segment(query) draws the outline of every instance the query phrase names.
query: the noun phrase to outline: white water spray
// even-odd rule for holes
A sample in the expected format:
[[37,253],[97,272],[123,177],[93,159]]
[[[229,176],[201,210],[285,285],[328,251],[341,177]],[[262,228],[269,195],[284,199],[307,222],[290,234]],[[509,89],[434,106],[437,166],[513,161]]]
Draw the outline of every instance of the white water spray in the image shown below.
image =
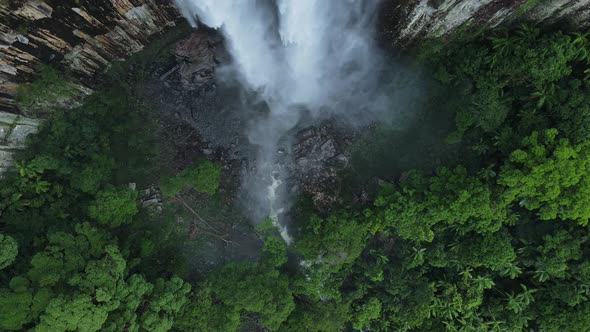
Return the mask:
[[286,208],[284,181],[286,175],[277,161],[278,144],[297,123],[304,111],[316,119],[332,115],[351,117],[355,113],[354,121],[360,122],[362,116],[383,106],[384,95],[377,93],[377,79],[381,62],[373,45],[370,35],[371,22],[377,6],[378,0],[176,0],[177,6],[194,27],[198,22],[221,31],[225,38],[242,85],[258,93],[268,106],[270,112],[264,120],[259,121],[249,130],[250,143],[260,146],[257,161],[257,177],[245,185],[258,206],[274,220],[286,242],[292,241],[286,229],[279,221]]

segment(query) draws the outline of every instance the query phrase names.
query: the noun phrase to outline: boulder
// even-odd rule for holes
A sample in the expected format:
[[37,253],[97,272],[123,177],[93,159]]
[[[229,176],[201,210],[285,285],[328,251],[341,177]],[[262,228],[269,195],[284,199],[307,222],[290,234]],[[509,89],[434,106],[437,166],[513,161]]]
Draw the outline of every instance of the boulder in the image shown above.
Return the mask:
[[214,76],[215,68],[220,61],[217,58],[218,51],[215,50],[221,45],[221,39],[213,34],[199,31],[196,31],[187,38],[177,43],[175,51],[175,57],[178,64],[178,72],[184,88],[191,89],[198,87],[211,80]]
[[44,2],[35,0],[29,0],[24,3],[18,8],[14,10],[14,14],[24,17],[30,20],[38,20],[51,17],[53,12],[53,8]]
[[348,156],[344,153],[345,148],[350,142],[350,132],[335,129],[328,125],[324,125],[317,127],[312,127],[304,129],[297,133],[296,138],[296,142],[293,148],[293,162],[290,167],[290,174],[293,174],[293,185],[291,191],[302,191],[310,195],[316,207],[321,210],[328,209],[336,202],[337,193],[336,182],[337,177],[336,170],[346,166],[348,162]]
[[10,151],[8,151],[0,149],[0,169],[6,169],[14,165],[13,157],[13,153]]
[[7,144],[14,148],[24,148],[26,139],[30,134],[36,133],[38,129],[36,126],[25,125],[17,124],[12,130],[6,139]]

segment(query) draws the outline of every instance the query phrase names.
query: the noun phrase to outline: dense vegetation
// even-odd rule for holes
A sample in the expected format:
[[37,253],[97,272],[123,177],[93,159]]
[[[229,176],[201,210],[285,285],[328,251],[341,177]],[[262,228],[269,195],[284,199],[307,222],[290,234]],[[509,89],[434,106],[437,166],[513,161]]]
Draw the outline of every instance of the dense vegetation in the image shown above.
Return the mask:
[[193,191],[215,196],[220,176],[219,164],[199,159],[175,175],[158,177],[157,152],[149,111],[135,100],[132,87],[113,80],[78,109],[55,113],[22,155],[15,171],[0,182],[0,329],[46,331],[229,331],[239,330],[306,331],[337,331],[344,329],[387,331],[585,331],[590,324],[590,245],[588,241],[590,203],[590,34],[541,31],[530,26],[468,40],[459,40],[429,50],[423,61],[439,82],[429,99],[427,114],[446,113],[455,117],[456,128],[447,138],[447,144],[456,145],[463,157],[427,173],[420,170],[392,171],[370,206],[344,207],[325,216],[311,209],[303,198],[293,212],[299,229],[294,244],[287,248],[268,219],[256,228],[262,244],[258,261],[230,262],[208,275],[191,275],[175,245],[188,238],[178,221],[138,207],[138,193],[128,182],[138,182],[138,187],[157,182],[170,204],[186,203],[182,196]]
[[53,110],[47,109],[47,105],[54,106],[76,95],[76,90],[77,86],[68,80],[61,78],[57,69],[47,65],[40,65],[38,69],[39,74],[37,79],[30,83],[20,85],[17,92],[16,101],[20,109],[25,111],[30,111],[30,109],[43,109],[44,114]]

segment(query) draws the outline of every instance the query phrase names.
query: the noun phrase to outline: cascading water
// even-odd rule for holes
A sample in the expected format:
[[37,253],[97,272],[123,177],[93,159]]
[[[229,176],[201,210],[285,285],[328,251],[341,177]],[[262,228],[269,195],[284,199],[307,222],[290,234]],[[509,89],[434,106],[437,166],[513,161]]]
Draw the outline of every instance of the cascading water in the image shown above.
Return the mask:
[[255,123],[249,130],[250,142],[259,147],[257,159],[256,176],[246,181],[245,186],[254,202],[249,203],[259,206],[264,215],[270,215],[287,243],[291,239],[280,217],[286,210],[285,170],[277,158],[278,144],[298,122],[304,112],[315,119],[327,116],[352,117],[356,123],[363,120],[365,115],[383,106],[384,95],[377,92],[377,81],[381,62],[373,45],[370,30],[378,0],[176,0],[177,6],[194,27],[198,22],[221,31],[225,38],[242,86],[256,91],[268,106],[269,112],[265,118]]

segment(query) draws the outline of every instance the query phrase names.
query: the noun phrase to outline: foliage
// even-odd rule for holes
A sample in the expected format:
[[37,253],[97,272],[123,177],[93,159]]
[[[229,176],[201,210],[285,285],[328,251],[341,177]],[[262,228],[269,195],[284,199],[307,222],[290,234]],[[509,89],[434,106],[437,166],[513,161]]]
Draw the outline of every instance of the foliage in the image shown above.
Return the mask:
[[566,133],[576,140],[588,134],[589,117],[587,100],[589,83],[584,74],[589,45],[584,33],[543,32],[537,27],[524,25],[515,31],[500,29],[484,40],[478,39],[470,41],[459,40],[446,46],[445,52],[437,52],[426,60],[433,68],[439,81],[444,85],[441,103],[442,107],[456,114],[457,131],[449,137],[449,142],[467,141],[473,145],[473,139],[484,139],[491,148],[490,153],[499,150],[504,153],[515,147],[514,142],[518,142],[536,128],[567,127]]
[[18,254],[18,245],[16,241],[11,236],[0,234],[0,270],[5,268],[11,265],[15,260]]
[[273,268],[277,267],[277,268],[287,263],[287,245],[277,232],[278,228],[274,225],[273,221],[270,217],[266,217],[256,228],[262,237],[263,243],[261,254],[262,255],[261,260],[263,264]]
[[39,75],[30,83],[25,84],[18,87],[16,99],[17,104],[20,108],[25,110],[34,109],[43,109],[45,112],[47,107],[55,106],[58,102],[63,102],[76,95],[76,86],[61,74],[57,69],[50,66],[41,64],[37,69]]
[[311,215],[299,237],[294,245],[294,249],[303,255],[306,259],[319,260],[325,265],[332,266],[334,270],[338,270],[342,266],[351,263],[360,255],[367,237],[367,227],[359,223],[357,216],[351,214],[345,211],[340,211],[329,215],[326,219],[316,215]]
[[490,189],[479,178],[468,175],[467,170],[463,167],[456,167],[455,169],[439,168],[434,176],[427,178],[417,172],[410,172],[401,184],[402,188],[398,191],[385,191],[375,202],[376,206],[384,208],[375,215],[377,229],[381,230],[387,227],[394,227],[396,234],[405,239],[415,241],[432,241],[434,237],[433,226],[439,223],[456,226],[462,232],[475,231],[479,233],[492,232],[498,230],[505,215],[504,209],[498,205]]
[[72,297],[59,297],[52,300],[45,309],[45,314],[40,317],[40,322],[36,327],[36,331],[83,331],[85,332],[98,331],[107,318],[107,312],[104,308],[93,305],[91,295],[77,295]]
[[174,327],[182,331],[237,331],[240,324],[240,313],[232,308],[222,305],[214,303],[214,299],[210,284],[206,283],[199,286],[198,291],[193,293],[180,316],[176,321]]
[[219,184],[219,180],[221,172],[221,167],[219,164],[206,160],[204,160],[190,166],[174,176],[162,179],[160,183],[160,188],[163,194],[167,196],[174,196],[181,192],[185,185],[187,185],[199,192],[206,193],[211,195],[216,192]]
[[141,315],[140,322],[140,326],[147,331],[169,331],[174,323],[175,318],[180,312],[187,301],[187,295],[192,287],[178,277],[174,277],[168,281],[159,278],[155,283],[154,288],[149,300],[150,301]]
[[557,139],[558,131],[552,128],[541,133],[534,132],[522,142],[522,148],[516,150],[510,154],[509,159],[503,166],[499,176],[498,183],[508,187],[504,194],[504,200],[510,202],[518,200],[520,205],[531,210],[539,210],[540,219],[549,220],[557,218],[577,220],[581,225],[586,225],[590,216],[590,145],[589,141],[574,146],[565,138]]
[[347,272],[351,265],[361,253],[366,243],[369,233],[368,225],[358,216],[343,210],[335,212],[324,218],[314,214],[309,215],[301,232],[293,245],[293,250],[303,256],[301,264],[303,273],[294,278],[293,284],[294,292],[308,296],[315,301],[320,298],[327,299],[338,299],[340,295],[338,290],[343,281],[343,277]]
[[372,321],[377,319],[380,317],[382,309],[382,302],[376,297],[371,298],[365,303],[358,304],[354,309],[355,313],[353,315],[352,325],[354,329],[358,330],[362,330],[366,327],[369,327]]
[[334,331],[340,331],[349,318],[349,305],[345,303],[314,301],[312,302],[305,302],[298,305],[285,323],[281,328],[281,331],[287,331],[291,332],[302,331],[325,332]]
[[260,317],[260,322],[265,326],[272,330],[276,330],[280,325],[289,315],[294,308],[293,298],[288,286],[288,280],[286,276],[273,269],[261,269],[257,266],[252,264],[236,264],[230,263],[224,267],[210,278],[213,292],[224,304],[237,311],[248,311],[257,313]]
[[[124,326],[136,326],[149,330],[166,331],[172,326],[174,319],[186,301],[185,295],[190,291],[190,286],[175,276],[169,280],[157,279],[153,285],[137,274],[129,275],[126,260],[108,232],[94,228],[88,223],[76,224],[75,233],[57,232],[49,235],[48,243],[44,250],[34,255],[31,260],[31,267],[25,274],[13,278],[10,284],[11,291],[5,290],[4,304],[22,303],[16,308],[20,312],[7,321],[0,321],[3,327],[9,329],[17,329],[24,324],[35,322],[36,329],[41,331],[70,330],[90,331],[109,330],[119,330]],[[15,309],[6,308],[8,313]]]
[[89,206],[88,215],[96,220],[101,224],[108,225],[112,227],[116,227],[122,224],[131,222],[133,216],[139,212],[136,205],[137,192],[126,188],[107,188],[97,193],[96,198]]

